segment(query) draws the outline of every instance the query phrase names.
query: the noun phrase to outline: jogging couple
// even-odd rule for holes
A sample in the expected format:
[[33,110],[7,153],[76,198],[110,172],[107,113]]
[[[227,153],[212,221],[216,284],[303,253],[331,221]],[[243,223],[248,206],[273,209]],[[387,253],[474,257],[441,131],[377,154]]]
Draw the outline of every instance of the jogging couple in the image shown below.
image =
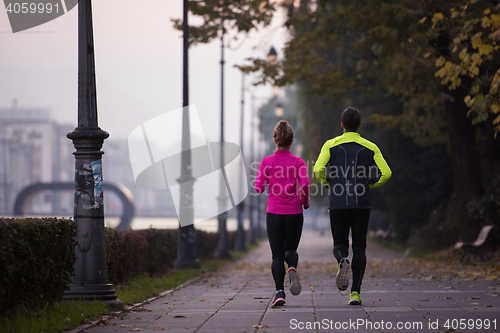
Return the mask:
[[[393,175],[377,146],[359,135],[359,130],[362,124],[360,111],[350,107],[343,111],[341,118],[342,135],[327,141],[323,146],[314,167],[314,173],[319,182],[329,188],[330,201],[329,206],[331,228],[334,244],[333,253],[338,263],[336,281],[337,288],[342,291],[347,289],[349,284],[348,273],[352,267],[352,284],[348,303],[352,305],[361,305],[360,291],[366,264],[366,238],[371,207],[369,189],[383,185]],[[284,289],[285,271],[285,261],[288,267],[287,271],[290,283],[290,294],[299,295],[302,289],[297,269],[299,257],[297,251],[301,236],[303,224],[303,209],[309,209],[309,191],[310,183],[306,164],[304,160],[292,154],[290,149],[294,139],[294,132],[287,121],[282,120],[275,126],[273,136],[277,148],[274,154],[263,159],[260,165],[255,184],[256,191],[261,194],[269,187],[266,222],[268,237],[272,253],[272,264],[271,269],[277,290],[272,306],[284,305],[286,296]],[[352,263],[348,260],[349,236],[350,230],[352,235]]]

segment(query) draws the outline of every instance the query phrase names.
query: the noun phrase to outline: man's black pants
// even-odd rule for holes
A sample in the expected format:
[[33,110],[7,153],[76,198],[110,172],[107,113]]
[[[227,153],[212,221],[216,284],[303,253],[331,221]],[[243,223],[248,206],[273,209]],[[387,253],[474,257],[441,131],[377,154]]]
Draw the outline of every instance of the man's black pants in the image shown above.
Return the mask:
[[301,236],[303,224],[303,213],[298,214],[286,215],[267,213],[266,219],[267,231],[269,241],[272,253],[272,263],[271,268],[276,287],[276,290],[283,290],[284,288],[285,269],[284,262],[286,261],[289,267],[293,267],[297,268],[298,260],[298,255],[296,251],[298,247]]
[[338,262],[343,258],[348,258],[349,238],[349,232],[351,229],[352,237],[352,247],[353,255],[351,265],[353,276],[353,283],[350,292],[355,291],[360,292],[362,281],[366,266],[366,238],[370,213],[370,209],[343,209],[341,210],[330,210],[330,222],[334,243],[333,253]]

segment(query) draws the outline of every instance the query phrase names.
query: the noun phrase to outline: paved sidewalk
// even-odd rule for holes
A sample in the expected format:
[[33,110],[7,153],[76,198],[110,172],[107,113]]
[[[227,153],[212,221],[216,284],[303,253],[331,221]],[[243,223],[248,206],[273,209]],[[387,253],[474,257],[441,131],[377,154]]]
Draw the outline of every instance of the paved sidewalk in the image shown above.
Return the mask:
[[[85,331],[96,333],[103,332],[123,332],[130,331],[153,332],[167,330],[171,332],[244,332],[251,333],[282,332],[332,332],[336,331],[369,332],[444,332],[453,329],[458,332],[500,332],[500,283],[496,281],[477,280],[471,281],[437,276],[417,277],[412,273],[413,267],[401,267],[401,257],[370,243],[366,254],[369,262],[361,294],[363,302],[362,306],[351,306],[347,304],[347,292],[340,293],[335,286],[334,277],[336,272],[333,260],[331,235],[327,232],[323,237],[313,230],[305,230],[299,249],[299,271],[304,289],[300,295],[294,296],[288,293],[285,306],[274,308],[270,306],[274,293],[274,286],[270,270],[270,249],[267,241],[241,260],[230,265],[221,272],[201,278],[196,282],[158,299],[134,312],[126,313],[118,318],[109,319],[110,325],[93,327]],[[393,262],[399,262],[398,270],[394,268]]]

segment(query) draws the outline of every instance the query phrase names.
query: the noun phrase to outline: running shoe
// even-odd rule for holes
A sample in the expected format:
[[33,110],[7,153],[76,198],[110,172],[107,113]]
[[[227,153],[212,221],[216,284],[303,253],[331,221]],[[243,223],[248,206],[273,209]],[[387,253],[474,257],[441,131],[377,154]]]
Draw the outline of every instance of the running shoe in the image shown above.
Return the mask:
[[301,292],[302,288],[298,273],[296,269],[297,268],[291,267],[288,270],[288,274],[290,282],[290,291],[292,295],[299,295]]
[[360,305],[362,302],[360,298],[360,296],[358,292],[354,291],[350,293],[348,304],[353,305]]
[[285,301],[286,295],[284,291],[282,290],[280,290],[276,292],[275,300],[273,301],[272,306],[281,306],[285,304],[286,303]]
[[339,263],[338,265],[338,269],[336,277],[336,284],[339,290],[343,291],[347,289],[348,287],[349,282],[348,277],[348,272],[350,264],[348,259],[346,258],[342,258]]

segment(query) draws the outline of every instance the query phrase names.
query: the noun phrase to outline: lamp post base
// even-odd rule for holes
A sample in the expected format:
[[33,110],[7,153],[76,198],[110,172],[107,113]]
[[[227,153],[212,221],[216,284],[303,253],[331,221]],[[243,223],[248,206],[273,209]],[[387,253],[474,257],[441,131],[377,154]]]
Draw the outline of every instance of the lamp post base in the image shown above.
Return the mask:
[[124,306],[123,302],[117,299],[117,295],[114,288],[112,284],[106,283],[108,284],[85,284],[81,285],[69,284],[69,290],[64,291],[64,300],[67,301],[97,301],[105,303],[109,305],[113,309],[122,309]]
[[229,251],[228,238],[228,234],[226,225],[227,219],[227,212],[223,212],[225,213],[220,214],[218,218],[218,224],[219,222],[218,228],[219,240],[215,251],[214,252],[214,257],[217,259],[233,259]]

